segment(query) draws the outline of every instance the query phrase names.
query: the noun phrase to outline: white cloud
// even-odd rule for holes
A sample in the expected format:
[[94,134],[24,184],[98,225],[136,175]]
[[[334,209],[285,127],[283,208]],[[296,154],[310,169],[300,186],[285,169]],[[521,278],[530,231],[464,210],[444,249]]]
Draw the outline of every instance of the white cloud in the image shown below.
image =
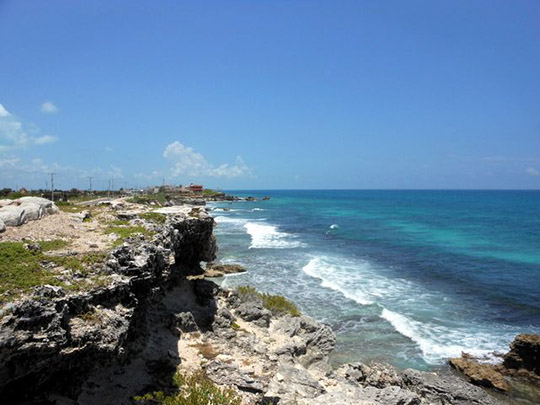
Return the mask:
[[173,162],[173,166],[171,170],[172,175],[176,177],[181,175],[186,176],[217,177],[226,177],[231,178],[245,176],[252,176],[251,170],[239,155],[236,159],[235,164],[223,164],[215,166],[206,160],[203,155],[195,151],[193,148],[184,146],[181,142],[176,141],[166,146],[163,156]]
[[41,112],[49,114],[53,114],[58,112],[59,110],[58,108],[53,102],[49,101],[45,101],[41,106],[40,108]]
[[0,152],[5,152],[11,150],[25,148],[31,146],[47,144],[57,141],[57,137],[50,135],[46,135],[38,136],[39,128],[32,123],[23,125],[22,121],[12,114],[8,112],[6,108],[0,103]]
[[526,173],[532,176],[540,176],[540,171],[535,168],[531,167],[529,167],[526,169]]
[[0,105],[0,118],[9,116],[10,114],[1,103]]
[[4,168],[13,167],[18,163],[20,162],[20,159],[19,158],[14,156],[9,156],[11,157],[0,157],[0,168]]

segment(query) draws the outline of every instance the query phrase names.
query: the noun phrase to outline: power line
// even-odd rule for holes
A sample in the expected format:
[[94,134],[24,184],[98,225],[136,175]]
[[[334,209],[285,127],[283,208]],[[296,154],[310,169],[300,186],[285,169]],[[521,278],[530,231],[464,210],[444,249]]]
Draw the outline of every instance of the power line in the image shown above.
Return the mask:
[[92,189],[92,179],[95,177],[91,176],[86,177],[89,179],[89,190],[91,193]]
[[51,177],[51,199],[54,203],[54,175],[57,173],[48,173]]

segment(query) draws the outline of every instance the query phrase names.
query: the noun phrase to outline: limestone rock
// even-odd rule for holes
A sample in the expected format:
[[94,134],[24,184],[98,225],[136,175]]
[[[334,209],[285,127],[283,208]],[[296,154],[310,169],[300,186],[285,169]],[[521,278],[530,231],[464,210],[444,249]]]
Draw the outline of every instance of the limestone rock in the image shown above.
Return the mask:
[[26,221],[32,221],[39,220],[43,215],[44,217],[44,212],[42,206],[38,204],[31,202],[27,202],[22,204],[19,206],[25,210]]
[[208,263],[204,275],[206,277],[222,277],[227,274],[232,274],[245,272],[247,270],[240,265],[236,264],[220,264]]
[[326,392],[319,382],[315,379],[301,366],[296,367],[287,365],[282,365],[277,371],[271,381],[265,394],[265,398],[274,401],[279,401],[279,403],[290,403],[299,398],[314,398]]
[[257,392],[262,393],[265,389],[265,385],[262,381],[255,378],[247,373],[241,371],[237,366],[216,361],[213,361],[205,367],[207,376],[215,383],[221,385],[230,386],[232,385],[243,391],[252,392]]
[[262,303],[257,301],[247,302],[243,303],[238,307],[236,311],[239,316],[246,321],[252,322],[258,326],[263,327],[268,327],[270,323],[271,312],[263,307]]
[[3,221],[0,218],[0,233],[4,232],[6,228],[6,227]]
[[496,405],[500,403],[490,396],[483,390],[455,376],[445,375],[438,375],[434,373],[422,372],[411,369],[407,369],[401,373],[403,380],[403,388],[416,393],[429,404],[474,405]]
[[27,222],[26,213],[25,209],[19,206],[12,205],[8,205],[0,209],[0,219],[4,224],[6,226],[20,226]]
[[510,345],[510,350],[504,357],[503,366],[508,369],[524,369],[535,374],[540,378],[540,335],[536,334],[519,334]]
[[449,359],[449,364],[456,369],[464,374],[470,382],[476,385],[497,389],[503,391],[509,391],[510,387],[505,380],[503,375],[495,369],[492,365],[479,363],[474,359],[464,353],[461,358],[455,358]]
[[58,213],[59,211],[58,207],[52,201],[45,198],[28,196],[26,197],[22,197],[17,200],[16,201],[22,205],[29,204],[36,204],[40,206],[42,211],[44,215],[52,215]]

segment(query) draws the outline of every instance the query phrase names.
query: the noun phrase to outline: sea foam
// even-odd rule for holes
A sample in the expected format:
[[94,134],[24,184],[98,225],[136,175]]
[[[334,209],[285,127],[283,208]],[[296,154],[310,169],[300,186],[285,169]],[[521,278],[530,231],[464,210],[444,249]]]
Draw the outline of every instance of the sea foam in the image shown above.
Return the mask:
[[276,226],[271,225],[251,222],[247,222],[244,227],[252,239],[249,249],[256,248],[272,248],[276,249],[293,248],[301,247],[305,246],[302,242],[295,240],[295,236],[287,233],[278,231]]

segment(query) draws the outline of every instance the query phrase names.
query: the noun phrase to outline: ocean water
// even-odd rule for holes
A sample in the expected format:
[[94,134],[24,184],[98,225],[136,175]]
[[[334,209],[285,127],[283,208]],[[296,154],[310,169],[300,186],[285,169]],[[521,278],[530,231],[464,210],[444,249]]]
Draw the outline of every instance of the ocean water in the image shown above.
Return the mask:
[[270,201],[222,203],[209,204],[217,224],[215,230],[219,245],[218,260],[239,263],[248,268],[248,273],[228,276],[223,282],[225,286],[252,285],[263,291],[284,295],[298,304],[302,312],[330,325],[337,332],[338,342],[332,361],[336,363],[352,361],[386,361],[400,368],[432,369],[444,364],[446,358],[460,355],[463,350],[494,361],[493,352],[505,352],[517,333],[540,333],[540,191],[356,191],[231,191],[235,195],[261,197],[268,194]]

